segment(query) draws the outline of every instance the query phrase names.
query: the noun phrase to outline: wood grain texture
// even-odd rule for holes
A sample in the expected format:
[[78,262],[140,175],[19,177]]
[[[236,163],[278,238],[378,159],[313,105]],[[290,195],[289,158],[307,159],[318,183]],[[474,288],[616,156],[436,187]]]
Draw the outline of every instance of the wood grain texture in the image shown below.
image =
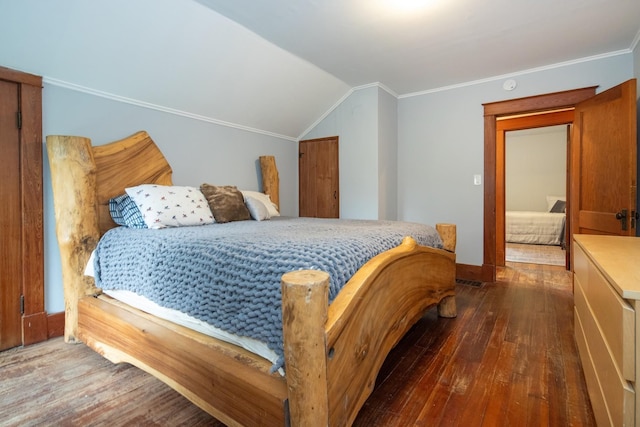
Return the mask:
[[[298,425],[311,427],[328,425],[329,415],[326,342],[325,322],[327,321],[327,313],[330,275],[321,271],[303,270],[286,273],[282,278],[282,311],[286,369],[289,400],[289,409],[292,419],[297,420]],[[301,299],[303,304],[295,303]]]
[[286,383],[278,373],[270,374],[271,363],[235,346],[222,342],[131,308],[124,304],[105,296],[99,298],[87,297],[79,302],[79,339],[114,363],[130,363],[155,376],[182,394],[203,409],[228,425],[284,425],[284,407],[287,396]]
[[[2,240],[0,250],[2,261],[0,280],[2,287],[0,301],[2,317],[0,321],[0,348],[6,348],[14,345],[35,343],[47,339],[46,317],[44,301],[43,183],[42,156],[42,77],[0,67],[0,123],[0,148],[2,153],[0,179],[2,186],[0,197],[4,201],[0,224]],[[24,317],[20,317],[20,294],[24,297]],[[11,330],[11,338],[7,334],[7,325]],[[21,119],[18,126],[18,111]]]
[[276,164],[275,157],[273,156],[260,156],[259,159],[261,171],[262,183],[262,192],[270,196],[271,201],[277,206],[278,210],[280,209],[279,196],[279,175]]
[[91,252],[97,244],[100,234],[98,226],[95,164],[86,160],[94,158],[88,138],[60,136],[47,136],[46,140],[51,173],[54,201],[54,210],[56,221],[56,232],[60,251],[65,301],[65,340],[71,342],[76,340],[78,322],[77,305],[79,298],[98,292],[92,279],[84,275],[84,270]]
[[[499,270],[498,281],[480,286],[457,285],[458,318],[438,319],[435,309],[429,310],[389,354],[382,367],[373,392],[354,421],[354,427],[403,427],[411,425],[484,426],[595,426],[574,339],[572,281],[563,267],[508,263],[509,267]],[[0,353],[0,423],[9,426],[42,425],[83,426],[87,425],[196,426],[222,427],[223,425],[156,378],[127,364],[113,364],[84,345],[70,345],[57,338],[43,343]]]
[[22,335],[20,305],[20,296],[22,292],[22,239],[20,154],[19,131],[15,123],[15,119],[19,98],[19,87],[17,83],[0,80],[0,148],[2,155],[0,159],[0,201],[0,262],[0,349],[4,349],[22,345]]

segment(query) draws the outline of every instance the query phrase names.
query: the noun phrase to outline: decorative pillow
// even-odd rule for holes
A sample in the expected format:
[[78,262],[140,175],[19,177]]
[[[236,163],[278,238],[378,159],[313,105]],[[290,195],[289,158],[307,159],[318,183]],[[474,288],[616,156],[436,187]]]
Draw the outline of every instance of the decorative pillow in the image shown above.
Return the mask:
[[148,228],[156,229],[170,227],[201,225],[213,223],[214,219],[206,199],[199,189],[189,186],[167,186],[151,184],[145,184],[138,186],[124,189],[136,204]]
[[252,219],[259,221],[266,220],[270,219],[270,217],[267,207],[259,200],[251,196],[247,196],[243,198],[248,209]]
[[204,183],[201,185],[200,189],[205,196],[216,222],[222,223],[234,221],[247,220],[251,218],[248,208],[245,204],[243,196],[236,186],[217,186]]
[[246,200],[246,196],[252,197],[262,202],[266,207],[269,213],[270,217],[280,216],[277,206],[271,201],[270,196],[264,193],[253,191],[245,190],[241,191]]
[[554,205],[549,212],[554,213],[565,213],[566,211],[566,201],[561,200],[557,200]]
[[564,196],[551,196],[547,195],[546,198],[548,207],[547,211],[551,213],[551,210],[558,200],[565,201],[566,201],[566,197]]
[[131,228],[148,228],[141,213],[136,204],[127,193],[110,199],[109,202],[109,208],[111,216],[115,223],[119,225]]

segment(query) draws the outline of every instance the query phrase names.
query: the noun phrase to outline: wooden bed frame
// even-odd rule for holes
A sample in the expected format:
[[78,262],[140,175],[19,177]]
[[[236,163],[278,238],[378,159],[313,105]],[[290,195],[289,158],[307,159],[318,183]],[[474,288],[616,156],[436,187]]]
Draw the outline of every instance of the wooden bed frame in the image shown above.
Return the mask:
[[[419,246],[408,236],[400,246],[374,257],[358,271],[329,306],[327,302],[328,276],[325,272],[309,271],[286,273],[282,280],[283,329],[285,346],[286,376],[270,372],[271,363],[245,350],[150,315],[101,294],[90,277],[84,276],[84,268],[101,235],[114,226],[109,214],[107,200],[124,192],[124,188],[144,183],[171,185],[171,168],[158,148],[146,132],[142,131],[122,140],[94,147],[88,138],[72,136],[48,136],[46,140],[53,185],[57,235],[60,249],[65,297],[65,341],[81,341],[114,363],[128,362],[159,378],[216,418],[228,425],[260,425],[327,426],[350,425],[372,390],[379,370],[387,354],[424,313],[426,309],[437,304],[440,317],[455,317],[455,224],[437,224],[447,251]],[[278,201],[278,177],[274,159],[268,156],[261,158],[263,187],[273,200]]]

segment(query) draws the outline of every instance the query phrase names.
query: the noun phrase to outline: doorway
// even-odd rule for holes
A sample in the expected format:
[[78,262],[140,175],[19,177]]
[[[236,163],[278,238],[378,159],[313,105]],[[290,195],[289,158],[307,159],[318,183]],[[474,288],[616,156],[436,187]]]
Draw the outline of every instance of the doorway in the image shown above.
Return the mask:
[[496,266],[500,265],[498,259],[504,260],[504,243],[504,216],[497,214],[504,211],[504,151],[498,152],[497,124],[500,117],[523,115],[554,110],[571,109],[578,103],[594,96],[596,86],[586,88],[518,99],[484,104],[484,173],[485,177],[484,198],[484,229],[483,264],[479,273],[479,279],[483,281],[496,281]]
[[[562,246],[568,239],[568,227],[566,211],[566,202],[569,191],[569,187],[570,127],[574,117],[573,108],[563,109],[500,117],[496,119],[496,156],[499,160],[496,164],[497,183],[496,188],[496,266],[505,266],[507,255],[507,241],[518,246],[509,245],[511,250],[517,249],[520,257],[524,251],[529,250],[537,258],[547,257],[552,260],[560,256],[564,256],[563,265],[568,266],[566,252],[549,249],[543,251],[541,246],[519,246],[521,243],[552,246]],[[525,138],[526,132],[539,132],[556,128],[555,137],[546,140],[540,136]],[[560,213],[550,212],[556,200],[549,200],[555,197],[563,201],[565,205]],[[511,176],[513,186],[520,185],[515,191],[512,187],[508,192],[507,176]],[[510,137],[514,153],[509,157],[507,145]],[[514,140],[516,134],[522,135],[520,140]],[[552,158],[548,157],[554,150],[557,154]],[[507,164],[509,158],[516,164]]]
[[518,263],[552,265],[566,267],[566,207],[567,193],[568,143],[569,125],[559,125],[538,127],[505,132],[505,263]]

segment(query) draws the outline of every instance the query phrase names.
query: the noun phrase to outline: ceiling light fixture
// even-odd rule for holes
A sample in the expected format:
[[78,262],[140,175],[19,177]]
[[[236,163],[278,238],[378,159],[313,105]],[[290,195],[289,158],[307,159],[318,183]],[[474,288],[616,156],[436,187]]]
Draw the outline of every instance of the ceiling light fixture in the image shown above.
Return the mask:
[[432,5],[439,0],[383,0],[384,5],[389,9],[393,9],[404,12],[412,12],[421,10],[426,8]]

